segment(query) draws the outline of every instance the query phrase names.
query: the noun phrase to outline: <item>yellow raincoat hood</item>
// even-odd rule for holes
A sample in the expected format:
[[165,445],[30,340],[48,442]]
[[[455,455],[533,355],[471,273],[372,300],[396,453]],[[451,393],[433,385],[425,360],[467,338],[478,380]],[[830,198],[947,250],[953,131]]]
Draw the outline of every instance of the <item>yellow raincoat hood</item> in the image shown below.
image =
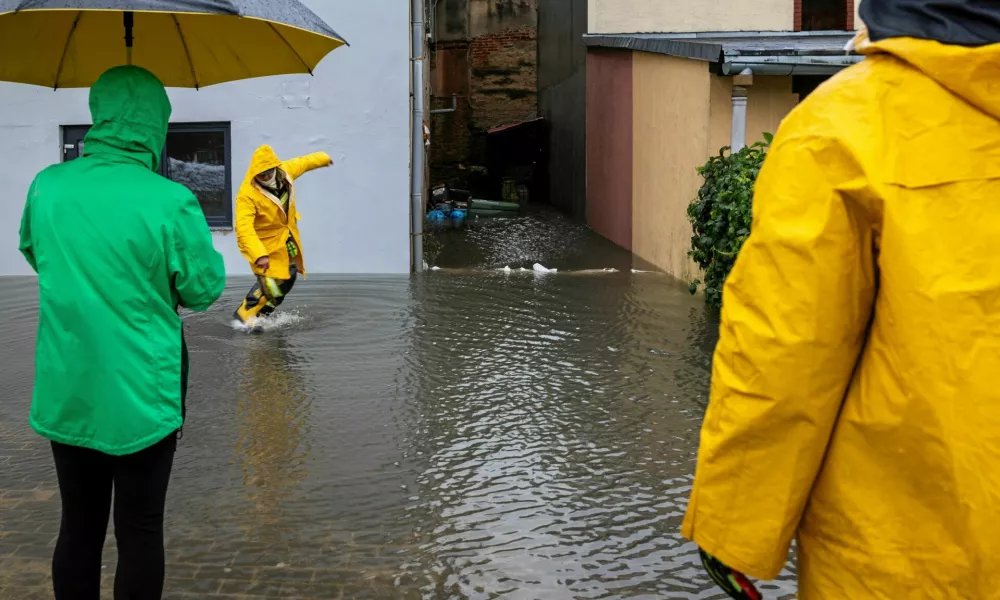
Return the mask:
[[753,229],[726,284],[719,344],[714,357],[711,397],[703,427],[697,472],[683,534],[733,568],[759,578],[774,578],[786,562],[791,541],[798,539],[799,598],[806,600],[1000,599],[1000,347],[1000,45],[960,46],[906,37],[870,41],[863,32],[856,47],[869,58],[823,85],[790,114],[781,126],[756,184]]
[[262,145],[253,154],[250,165],[247,172],[246,181],[249,182],[259,175],[271,169],[282,167],[282,162],[277,156],[272,147],[268,145]]
[[884,54],[894,56],[930,78],[958,97],[991,116],[1000,119],[1000,94],[997,89],[1000,84],[1000,44],[972,47],[941,44],[935,41],[910,38],[891,38],[873,42],[869,39],[867,31],[861,31],[853,46],[857,52],[869,56]]

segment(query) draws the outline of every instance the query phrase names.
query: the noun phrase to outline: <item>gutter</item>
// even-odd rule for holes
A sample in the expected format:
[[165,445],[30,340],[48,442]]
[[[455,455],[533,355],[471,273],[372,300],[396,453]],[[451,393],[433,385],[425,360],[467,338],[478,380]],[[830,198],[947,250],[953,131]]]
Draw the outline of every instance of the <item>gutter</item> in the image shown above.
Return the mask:
[[[628,34],[588,34],[583,36],[584,46],[627,50],[665,55],[702,61],[710,63],[724,75],[736,75],[747,69],[758,75],[830,75],[864,60],[862,56],[845,53],[842,39],[850,39],[851,32],[734,32],[721,33],[653,34],[648,33]],[[827,38],[841,42],[828,47],[795,47],[794,40],[816,40]],[[752,43],[762,39],[779,41],[787,39],[786,45],[779,45],[772,48],[753,48]]]
[[424,270],[423,245],[424,201],[423,197],[425,153],[424,134],[425,90],[424,79],[424,35],[425,29],[423,0],[411,0],[411,62],[412,66],[411,85],[412,108],[411,123],[411,182],[410,186],[411,202],[411,272],[418,273]]
[[862,61],[864,57],[855,55],[838,56],[737,56],[725,57],[721,65],[721,75],[737,75],[750,68],[754,75],[769,76],[814,75],[831,75]]

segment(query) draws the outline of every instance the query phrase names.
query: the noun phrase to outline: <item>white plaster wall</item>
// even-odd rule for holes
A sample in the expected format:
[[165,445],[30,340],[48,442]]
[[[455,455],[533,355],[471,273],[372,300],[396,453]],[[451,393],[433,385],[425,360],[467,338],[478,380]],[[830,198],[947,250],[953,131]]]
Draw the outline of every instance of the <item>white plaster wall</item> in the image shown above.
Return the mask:
[[[336,50],[321,63],[313,77],[301,75],[229,83],[200,90],[170,90],[174,122],[231,121],[234,194],[242,180],[253,151],[261,144],[271,144],[282,158],[323,150],[330,153],[336,165],[304,176],[297,187],[298,207],[303,216],[301,226],[309,273],[406,273],[409,269],[409,4],[395,0],[367,0],[363,2],[333,2],[329,0],[304,0],[308,5],[353,45]],[[0,173],[6,186],[0,200],[5,218],[0,219],[0,275],[23,275],[31,272],[17,250],[18,229],[25,196],[34,174],[61,159],[61,126],[90,123],[86,90],[50,90],[0,82]],[[234,234],[217,231],[214,240],[231,274],[246,274],[249,268],[237,249]],[[301,90],[308,85],[309,108],[287,109],[282,99],[283,90]]]
[[789,31],[794,29],[794,0],[591,0],[589,20],[591,33],[686,32],[728,31]]

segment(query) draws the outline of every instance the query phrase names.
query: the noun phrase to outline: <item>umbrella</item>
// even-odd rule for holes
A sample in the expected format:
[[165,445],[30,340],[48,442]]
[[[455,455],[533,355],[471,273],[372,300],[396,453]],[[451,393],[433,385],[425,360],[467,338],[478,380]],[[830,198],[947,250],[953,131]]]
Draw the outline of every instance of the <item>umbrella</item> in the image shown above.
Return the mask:
[[328,53],[347,42],[298,0],[0,0],[0,80],[58,88],[90,87],[106,69],[131,63],[153,72],[167,87],[200,87],[247,78],[292,73],[310,73]]

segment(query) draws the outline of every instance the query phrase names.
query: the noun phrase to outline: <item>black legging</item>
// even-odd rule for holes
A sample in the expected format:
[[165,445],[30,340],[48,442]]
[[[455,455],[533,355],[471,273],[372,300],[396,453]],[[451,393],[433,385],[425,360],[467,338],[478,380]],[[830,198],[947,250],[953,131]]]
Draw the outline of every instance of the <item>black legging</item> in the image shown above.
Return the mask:
[[178,437],[172,434],[152,447],[131,455],[113,456],[88,449],[55,443],[52,444],[62,503],[62,522],[53,560],[53,581],[56,600],[99,600],[102,554],[114,489],[114,521],[118,552],[118,563],[114,584],[114,600],[158,600],[162,595],[164,576],[164,550],[163,527],[165,499]]

